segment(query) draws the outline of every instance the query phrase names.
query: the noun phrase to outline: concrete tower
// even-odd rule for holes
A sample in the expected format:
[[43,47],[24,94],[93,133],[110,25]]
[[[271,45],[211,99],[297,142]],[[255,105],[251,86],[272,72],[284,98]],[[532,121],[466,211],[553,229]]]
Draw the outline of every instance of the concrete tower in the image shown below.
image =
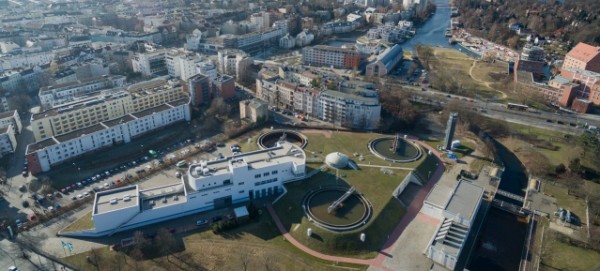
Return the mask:
[[446,132],[444,143],[444,148],[447,150],[451,150],[452,146],[452,143],[456,125],[458,114],[455,112],[451,112],[447,123]]

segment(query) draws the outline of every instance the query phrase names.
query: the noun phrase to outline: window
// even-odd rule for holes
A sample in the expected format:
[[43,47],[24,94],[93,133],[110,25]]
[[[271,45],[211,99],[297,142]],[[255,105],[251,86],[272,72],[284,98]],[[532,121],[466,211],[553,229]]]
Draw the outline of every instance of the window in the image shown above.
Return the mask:
[[257,174],[253,177],[258,178],[262,177],[261,176],[261,174]]
[[241,194],[245,193],[245,190],[241,190],[240,192],[239,190],[239,194]]
[[263,176],[268,176],[271,174],[269,172],[265,172],[264,174],[263,172]]
[[238,185],[244,185],[244,182],[239,182]]
[[227,179],[223,181],[223,185],[227,185],[231,184],[231,180],[229,179]]
[[277,174],[278,172],[279,171],[275,170],[270,173],[272,174]]

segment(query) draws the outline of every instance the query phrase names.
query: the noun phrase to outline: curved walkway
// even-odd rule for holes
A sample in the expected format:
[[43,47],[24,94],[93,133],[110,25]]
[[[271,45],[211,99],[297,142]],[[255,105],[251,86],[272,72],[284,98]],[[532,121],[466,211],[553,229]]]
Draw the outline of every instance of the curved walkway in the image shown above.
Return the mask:
[[411,203],[402,219],[391,234],[387,242],[384,244],[377,257],[373,259],[359,259],[329,255],[318,252],[309,248],[295,239],[287,230],[284,226],[271,204],[267,204],[267,209],[274,221],[277,227],[287,241],[299,249],[310,255],[320,259],[329,261],[363,265],[375,266],[383,270],[393,270],[383,265],[383,263],[386,257],[390,257],[390,253],[396,245],[396,241],[408,225],[418,214],[423,204],[424,199],[443,174],[445,169],[439,152],[435,149],[420,141],[414,140],[422,146],[431,151],[439,158],[439,165],[435,172],[425,186],[420,190]]

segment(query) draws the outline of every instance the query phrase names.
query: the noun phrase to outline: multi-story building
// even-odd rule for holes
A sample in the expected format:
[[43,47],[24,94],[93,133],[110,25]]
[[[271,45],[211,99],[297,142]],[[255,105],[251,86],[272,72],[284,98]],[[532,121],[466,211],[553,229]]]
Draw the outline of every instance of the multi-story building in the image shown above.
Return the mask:
[[129,186],[100,192],[95,195],[92,216],[94,231],[87,233],[91,236],[102,236],[196,213],[225,207],[255,199],[273,195],[278,195],[285,192],[284,183],[305,179],[305,154],[302,149],[289,143],[283,143],[272,148],[245,153],[212,161],[203,161],[191,165],[178,183],[172,185],[140,190],[138,186]]
[[0,158],[8,154],[14,153],[15,149],[16,151],[17,144],[15,127],[13,124],[9,124],[9,125],[4,127],[0,127]]
[[305,65],[328,66],[336,68],[341,68],[352,69],[359,66],[361,59],[360,53],[354,50],[322,45],[316,45],[318,46],[308,47],[303,49],[303,54],[302,59]]
[[322,90],[295,84],[283,79],[268,80],[262,79],[257,79],[257,97],[267,102],[272,105],[307,114],[311,117],[320,119],[341,126],[360,129],[376,129],[379,124],[381,112],[381,105],[376,91],[372,83],[357,81],[342,81],[338,83],[335,90]]
[[600,74],[600,46],[594,46],[583,43],[578,43],[574,48],[569,51],[565,57],[563,64],[562,69],[575,69],[592,71]]
[[250,100],[244,100],[239,102],[240,110],[240,119],[246,118],[255,123],[256,122],[266,121],[269,116],[268,104],[260,100],[256,99]]
[[0,128],[4,128],[9,126],[12,125],[16,133],[20,133],[22,129],[22,123],[19,115],[16,109],[12,111],[2,112],[0,112]]
[[402,60],[403,56],[403,51],[400,45],[396,44],[392,48],[388,48],[388,49],[378,56],[377,60],[367,65],[365,75],[368,76],[382,76],[386,75]]
[[41,105],[44,110],[66,103],[73,101],[76,97],[86,96],[100,91],[104,89],[119,87],[125,86],[126,76],[114,75],[109,76],[104,76],[91,78],[68,83],[52,85],[40,88],[38,95]]
[[132,59],[133,72],[138,72],[145,76],[160,75],[166,75],[168,72],[166,62],[166,50],[162,48],[155,48],[151,45],[145,44],[144,46],[146,47],[145,52],[135,53]]
[[198,74],[188,79],[187,83],[187,87],[191,98],[191,102],[193,106],[198,106],[203,104],[207,104],[211,101],[213,90],[212,92],[211,80],[210,78],[201,74]]
[[179,80],[156,79],[132,85],[123,90],[118,89],[102,92],[99,94],[80,98],[73,101],[36,114],[33,114],[31,118],[31,125],[35,141],[39,141],[48,138],[91,126],[99,122],[117,118],[130,113],[137,112],[179,99],[186,95],[182,88]]
[[230,49],[226,50],[222,50],[218,52],[218,72],[229,75],[234,75],[238,77],[247,70],[249,66],[253,64],[253,58],[248,55],[244,52],[240,50],[235,50]]
[[50,52],[28,53],[16,55],[8,55],[3,57],[0,61],[0,71],[5,70],[15,69],[22,68],[30,68],[35,66],[39,66],[50,63],[55,57],[55,52]]
[[299,47],[303,47],[311,44],[314,40],[314,35],[306,29],[305,29],[298,34],[295,39],[295,45]]
[[279,39],[279,47],[286,49],[290,49],[296,46],[296,42],[294,37],[292,37],[289,33]]
[[545,53],[544,54],[544,49],[538,46],[534,46],[533,44],[529,43],[525,45],[521,54],[521,59],[528,61],[540,61],[540,62],[544,61]]
[[133,139],[149,132],[183,120],[191,121],[191,114],[189,106],[189,97],[181,95],[181,98],[134,112],[122,115],[116,118],[106,120],[96,121],[90,126],[47,138],[27,146],[26,155],[30,171],[34,174],[47,171],[56,165],[94,151],[110,147],[116,144],[127,143]]
[[217,97],[221,97],[224,99],[228,99],[234,96],[235,96],[235,78],[231,76],[224,74],[222,75],[218,75],[216,79],[212,81],[213,87],[214,96]]
[[0,97],[0,112],[5,112],[10,110],[10,105],[9,107],[8,99],[5,97]]

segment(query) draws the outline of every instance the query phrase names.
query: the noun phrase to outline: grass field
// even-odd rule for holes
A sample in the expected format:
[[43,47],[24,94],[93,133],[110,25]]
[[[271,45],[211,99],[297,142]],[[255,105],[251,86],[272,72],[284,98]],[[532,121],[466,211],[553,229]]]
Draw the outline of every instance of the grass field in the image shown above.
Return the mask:
[[[583,271],[596,270],[600,265],[600,253],[589,249],[586,249],[570,245],[554,239],[549,238],[545,238],[542,251],[542,259],[539,270],[546,271],[564,270],[575,271]],[[548,235],[548,229],[546,229],[545,235]]]
[[[381,137],[394,137],[391,135],[385,135],[374,133],[360,133],[328,131],[304,131],[300,130],[309,140],[307,147],[305,149],[308,157],[317,156],[323,158],[328,154],[332,152],[340,152],[346,154],[358,164],[366,164],[387,166],[406,167],[413,168],[419,164],[420,164],[423,158],[417,161],[409,163],[393,163],[382,160],[371,153],[368,148],[368,142],[373,139]],[[359,161],[357,157],[354,157],[354,152],[364,157],[364,161]]]
[[[470,96],[493,97],[502,96],[502,94],[493,88],[493,84],[497,82],[488,75],[491,73],[502,72],[506,72],[507,68],[505,63],[498,62],[494,63],[487,63],[481,62],[463,53],[453,49],[433,47],[434,56],[430,62],[433,71],[437,71],[450,76],[459,83],[462,92],[461,95]],[[472,74],[470,72],[472,68]]]
[[586,215],[585,211],[586,207],[585,199],[576,197],[568,194],[568,189],[546,182],[543,185],[543,189],[544,193],[550,195],[555,198],[558,206],[569,210],[579,217],[581,221],[586,221]]
[[[331,171],[320,173],[308,180],[287,185],[288,194],[278,201],[274,206],[284,225],[297,240],[317,251],[333,255],[349,255],[359,258],[370,258],[374,257],[387,238],[387,234],[392,231],[402,217],[405,211],[396,199],[392,198],[392,192],[409,172],[400,170],[394,170],[392,175],[383,175],[378,168],[363,168],[359,171],[349,170],[340,170],[340,175],[345,176],[347,183],[341,180],[336,180],[335,173]],[[357,230],[343,233],[334,233],[317,227],[311,224],[305,216],[301,206],[304,195],[309,191],[321,185],[332,185],[355,186],[358,193],[364,194],[373,205],[373,216],[367,225]],[[366,241],[361,243],[358,236],[363,232],[367,235]],[[313,237],[306,237],[306,231],[310,226],[313,230]]]
[[92,213],[91,211],[80,217],[72,223],[62,230],[62,232],[72,232],[95,228],[92,219]]
[[300,251],[282,238],[267,212],[263,210],[259,222],[255,222],[217,236],[209,230],[205,230],[181,236],[176,236],[177,241],[182,243],[183,251],[176,253],[167,260],[166,256],[160,256],[141,260],[136,269],[136,261],[123,253],[111,251],[107,247],[97,251],[100,259],[98,268],[87,262],[86,256],[93,257],[91,252],[81,253],[64,259],[82,270],[121,270],[125,271],[136,270],[244,270],[242,255],[247,256],[247,270],[277,270],[310,271],[319,270],[330,271],[353,270],[366,270],[365,266],[338,264],[320,260]]

